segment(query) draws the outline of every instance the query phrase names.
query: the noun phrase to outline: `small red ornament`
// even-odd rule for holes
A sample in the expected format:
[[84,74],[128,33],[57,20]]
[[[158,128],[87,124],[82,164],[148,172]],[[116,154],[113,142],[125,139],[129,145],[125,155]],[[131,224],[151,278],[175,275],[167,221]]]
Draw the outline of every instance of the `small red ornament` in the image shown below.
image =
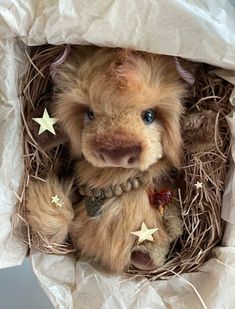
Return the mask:
[[155,207],[158,207],[161,214],[163,214],[166,205],[170,203],[173,197],[173,193],[171,189],[167,188],[164,189],[163,188],[160,192],[156,192],[158,191],[154,189],[150,189],[148,193],[149,200],[151,205]]

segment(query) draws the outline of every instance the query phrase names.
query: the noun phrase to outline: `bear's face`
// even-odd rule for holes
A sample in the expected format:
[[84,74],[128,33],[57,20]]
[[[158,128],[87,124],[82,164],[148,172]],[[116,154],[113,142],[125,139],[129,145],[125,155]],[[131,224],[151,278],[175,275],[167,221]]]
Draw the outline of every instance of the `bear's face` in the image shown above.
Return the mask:
[[116,49],[101,48],[96,50],[82,61],[79,60],[79,54],[77,50],[73,50],[66,63],[62,66],[57,78],[57,102],[55,108],[55,114],[68,136],[75,154],[83,154],[86,160],[96,167],[105,168],[113,167],[122,168],[132,168],[143,171],[163,160],[169,165],[178,166],[180,154],[181,138],[179,122],[183,109],[180,101],[184,92],[184,88],[176,69],[174,60],[170,57]]

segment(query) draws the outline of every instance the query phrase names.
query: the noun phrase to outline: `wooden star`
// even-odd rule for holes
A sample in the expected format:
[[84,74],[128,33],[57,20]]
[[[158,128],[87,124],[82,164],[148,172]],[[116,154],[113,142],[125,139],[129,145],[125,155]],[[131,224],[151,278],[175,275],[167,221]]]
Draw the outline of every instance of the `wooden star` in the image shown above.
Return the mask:
[[57,119],[55,118],[50,118],[49,114],[48,113],[46,107],[44,110],[43,117],[41,118],[31,118],[40,125],[39,131],[38,135],[39,135],[45,131],[47,130],[53,134],[56,135],[53,125],[57,122]]
[[54,197],[53,195],[51,199],[51,203],[57,204],[55,205],[61,207],[65,204],[64,203],[63,200],[56,195]]
[[156,232],[159,228],[149,229],[147,227],[143,221],[141,228],[141,230],[133,232],[130,233],[138,237],[139,237],[138,243],[142,243],[145,240],[154,241],[153,236],[152,238],[152,234]]
[[203,183],[198,181],[197,182],[197,183],[193,185],[197,188],[196,189],[202,188],[203,187]]

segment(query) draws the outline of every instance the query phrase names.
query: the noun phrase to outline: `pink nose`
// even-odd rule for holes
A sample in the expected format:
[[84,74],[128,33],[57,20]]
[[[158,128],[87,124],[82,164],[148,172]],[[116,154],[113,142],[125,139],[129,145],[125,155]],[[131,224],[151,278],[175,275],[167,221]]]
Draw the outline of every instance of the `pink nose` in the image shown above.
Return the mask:
[[131,255],[131,262],[134,267],[141,270],[146,270],[148,271],[156,269],[157,267],[154,263],[150,256],[147,252],[137,251],[133,251]]
[[116,166],[120,167],[129,168],[133,167],[138,163],[140,158],[141,148],[139,145],[131,145],[133,146],[123,147],[116,147],[112,149],[101,147],[97,152],[98,157],[106,164],[109,166]]

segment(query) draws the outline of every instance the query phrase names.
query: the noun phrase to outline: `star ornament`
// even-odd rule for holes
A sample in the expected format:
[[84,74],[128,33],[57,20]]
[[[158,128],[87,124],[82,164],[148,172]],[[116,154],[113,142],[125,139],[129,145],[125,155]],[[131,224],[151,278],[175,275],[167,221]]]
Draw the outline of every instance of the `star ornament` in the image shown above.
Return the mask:
[[147,227],[143,221],[141,228],[141,230],[133,232],[130,233],[138,237],[139,237],[138,243],[140,244],[141,243],[146,240],[152,241],[153,242],[154,240],[152,236],[152,234],[156,232],[159,228],[149,229]]
[[193,185],[197,188],[196,189],[202,188],[203,187],[203,183],[202,183],[198,181],[197,182],[197,183]]
[[40,125],[40,126],[39,130],[38,135],[42,134],[43,132],[47,130],[48,131],[55,135],[56,135],[53,125],[57,122],[58,119],[54,118],[51,118],[48,113],[47,109],[45,107],[44,112],[42,118],[31,118],[36,122]]
[[51,203],[53,203],[57,206],[62,207],[64,204],[63,200],[56,195],[54,196],[52,196],[51,199]]

